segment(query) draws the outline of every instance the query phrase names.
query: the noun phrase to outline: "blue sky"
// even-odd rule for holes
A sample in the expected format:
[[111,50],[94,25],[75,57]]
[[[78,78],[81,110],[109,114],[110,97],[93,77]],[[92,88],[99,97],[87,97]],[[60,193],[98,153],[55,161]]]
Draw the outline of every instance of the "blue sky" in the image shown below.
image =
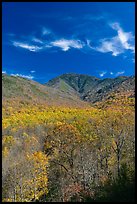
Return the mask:
[[123,75],[129,76],[134,75],[135,65],[135,50],[134,46],[135,42],[135,3],[131,2],[95,2],[81,2],[77,3],[71,2],[58,3],[53,2],[49,3],[36,3],[32,2],[28,3],[22,2],[10,3],[2,2],[2,72],[7,74],[20,76],[35,80],[41,83],[47,82],[50,79],[64,73],[75,73],[86,74],[100,78],[115,77]]

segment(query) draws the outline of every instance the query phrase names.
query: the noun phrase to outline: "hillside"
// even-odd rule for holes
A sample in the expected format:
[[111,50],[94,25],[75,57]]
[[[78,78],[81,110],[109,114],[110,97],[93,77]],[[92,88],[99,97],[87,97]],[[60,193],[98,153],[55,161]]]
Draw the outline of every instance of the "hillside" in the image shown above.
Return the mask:
[[64,74],[60,76],[51,80],[47,83],[46,84],[46,85],[54,87],[57,87],[57,83],[60,79],[62,80],[70,86],[75,91],[79,94],[81,94],[85,93],[90,89],[91,89],[95,86],[97,85],[99,79],[95,77],[90,76],[81,74]]
[[43,103],[49,105],[69,105],[73,106],[78,105],[83,106],[84,102],[79,99],[79,97],[73,89],[67,84],[62,80],[61,84],[62,88],[57,89],[57,88],[46,86],[34,81],[19,77],[6,75],[7,74],[2,74],[2,100],[5,101],[10,100],[21,101],[31,103]]
[[4,75],[2,77],[2,175],[2,198],[3,202],[90,202],[117,201],[134,201],[135,138],[135,120],[134,113],[135,95],[134,91],[135,77],[118,77],[114,79],[107,79],[101,80],[87,75],[65,74],[51,80],[45,85],[23,78],[12,76]]
[[129,77],[123,76],[112,79],[113,78],[100,79],[91,76],[79,74],[64,74],[51,80],[45,85],[56,88],[62,90],[62,85],[63,83],[67,86],[69,87],[69,95],[70,93],[74,93],[76,92],[82,100],[94,103],[98,102],[103,101],[109,98],[112,93],[114,94],[119,93],[119,95],[123,93],[124,92],[128,93],[129,97],[130,95],[134,96],[135,84],[135,77]]
[[91,76],[79,74],[64,74],[53,79],[52,79],[44,85],[34,81],[19,77],[11,76],[4,74],[2,76],[2,98],[5,106],[7,101],[19,102],[36,103],[42,103],[42,104],[62,106],[62,105],[73,106],[79,106],[79,107],[95,105],[103,106],[103,108],[107,104],[118,104],[123,105],[122,104],[126,103],[133,106],[135,102],[134,103],[135,93],[135,77],[133,76],[129,77],[123,76],[115,78],[98,79],[98,78]]

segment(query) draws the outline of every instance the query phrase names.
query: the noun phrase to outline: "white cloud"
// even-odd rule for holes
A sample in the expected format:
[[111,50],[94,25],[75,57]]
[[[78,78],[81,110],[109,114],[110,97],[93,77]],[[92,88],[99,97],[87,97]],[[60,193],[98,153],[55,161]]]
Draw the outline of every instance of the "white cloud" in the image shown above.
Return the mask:
[[93,49],[93,48],[90,43],[92,42],[88,39],[86,40],[87,42],[87,46],[92,49]]
[[115,73],[111,72],[110,71],[110,75],[113,75]]
[[84,44],[79,40],[73,40],[61,39],[59,40],[58,40],[51,42],[51,45],[57,47],[61,48],[63,51],[67,51],[71,48],[74,48],[79,49],[83,48]]
[[6,74],[6,71],[2,71],[3,74]]
[[97,21],[101,20],[105,18],[103,15],[98,16],[94,16],[90,14],[88,14],[84,16],[84,19],[87,20],[92,20]]
[[119,41],[117,37],[114,37],[110,39],[102,39],[101,41],[101,45],[98,47],[94,48],[95,50],[103,53],[112,52],[112,55],[115,56],[119,55],[119,54],[123,53],[123,48],[120,46]]
[[99,76],[102,77],[108,72],[105,71],[103,71],[99,73]]
[[[15,47],[19,47],[25,49],[26,49],[32,52],[36,52],[55,47],[59,47],[61,50],[66,51],[67,51],[72,48],[78,49],[82,49],[84,47],[86,48],[95,50],[99,52],[106,53],[110,52],[112,55],[113,56],[117,56],[123,53],[127,50],[131,51],[133,53],[135,52],[134,41],[134,37],[132,33],[130,32],[124,32],[119,23],[116,22],[114,23],[109,24],[110,27],[117,32],[117,35],[113,37],[108,38],[100,39],[99,43],[97,46],[93,46],[90,40],[88,38],[86,42],[76,39],[78,40],[72,39],[66,39],[62,38],[57,40],[56,37],[54,41],[46,42],[42,39],[40,39],[34,36],[31,37],[31,42],[36,42],[31,44],[30,43],[14,41],[12,41],[12,43]],[[46,35],[52,33],[50,30],[44,27],[42,27],[42,35]],[[99,19],[102,18],[100,15]]]
[[120,27],[119,23],[114,23],[110,24],[111,28],[117,31],[117,36],[111,37],[113,38],[109,38],[101,39],[100,41],[100,45],[96,47],[89,47],[97,51],[104,53],[111,52],[113,56],[117,56],[123,53],[127,50],[129,50],[133,52],[133,53],[135,52],[134,41],[134,37],[131,32],[124,32],[122,28]]
[[11,74],[11,76],[20,77],[29,79],[33,79],[34,77],[31,75],[24,75],[20,74],[16,73],[18,74]]
[[[32,52],[37,52],[42,51],[46,49],[57,47],[61,48],[63,51],[67,51],[71,48],[80,49],[82,49],[85,44],[85,43],[77,39],[78,40],[72,39],[63,39],[65,38],[57,39],[54,35],[54,33],[50,30],[44,27],[42,27],[42,34],[41,38],[31,35],[31,36],[24,38],[27,40],[25,41],[11,40],[13,46],[28,50]],[[44,35],[49,35],[47,34],[52,34],[52,40],[44,40]]]
[[135,63],[135,58],[134,59],[133,57],[132,62]]
[[51,33],[52,32],[48,29],[44,27],[42,29],[42,35],[47,35]]
[[118,36],[119,40],[121,43],[123,47],[124,48],[128,50],[128,49],[133,51],[134,53],[135,51],[135,47],[133,43],[133,42],[130,41],[134,41],[134,37],[131,32],[124,32],[123,30],[118,23],[113,23],[109,25],[111,26],[111,27],[118,32]]
[[33,70],[29,71],[32,73],[35,73],[35,71]]
[[[64,51],[66,51],[70,49],[71,48],[79,49],[83,48],[84,44],[85,43],[83,43],[79,40],[75,40],[59,39],[61,40],[56,40],[47,44],[46,44],[42,46],[34,45],[32,45],[25,43],[14,41],[12,42],[15,47],[19,47],[25,49],[26,49],[33,52],[37,52],[44,49],[48,48],[57,47],[61,48]],[[35,43],[38,40],[40,39],[35,39]]]
[[14,41],[13,44],[15,47],[18,47],[26,49],[33,52],[37,52],[43,48],[35,45],[28,45],[30,44],[20,42]]
[[33,36],[32,41],[38,43],[43,44],[43,41],[35,37],[34,38]]
[[125,71],[120,71],[116,73],[116,77],[117,76],[121,75],[125,73]]

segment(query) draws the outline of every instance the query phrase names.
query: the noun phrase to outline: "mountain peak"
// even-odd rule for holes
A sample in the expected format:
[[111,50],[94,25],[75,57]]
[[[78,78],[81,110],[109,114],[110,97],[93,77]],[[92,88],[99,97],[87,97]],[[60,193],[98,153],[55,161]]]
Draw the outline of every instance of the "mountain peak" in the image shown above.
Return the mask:
[[40,98],[44,101],[51,101],[51,99],[55,101],[55,103],[61,99],[63,101],[75,101],[80,102],[86,101],[92,103],[98,102],[104,100],[109,97],[112,93],[118,93],[122,94],[128,92],[127,95],[134,95],[135,83],[135,76],[129,76],[131,77],[124,76],[120,76],[115,78],[111,78],[99,79],[93,76],[90,76],[85,74],[67,73],[68,74],[63,74],[55,78],[54,78],[44,85],[38,83],[32,80],[28,80],[24,78],[18,76],[18,77],[11,76],[6,74],[2,74],[2,80],[3,98],[10,98],[13,96],[20,97],[24,97],[28,99],[33,100],[36,98]]
[[[125,80],[126,81],[134,81],[130,78],[132,77],[122,76],[121,76],[114,78],[110,78],[100,79],[93,76],[86,75],[86,74],[66,73],[67,74],[63,74],[53,79],[46,83],[47,86],[49,86],[62,90],[66,91],[65,90],[70,94],[72,92],[79,96],[82,100],[93,102],[96,102],[101,100],[106,97],[112,92],[117,90],[120,89],[120,86],[124,87],[125,91],[126,90],[125,85],[122,85]],[[133,92],[134,86],[134,82],[130,83],[129,82],[125,82],[124,84],[126,84]]]
[[72,73],[66,73],[64,74],[63,74],[59,76],[60,78],[71,77],[82,77],[80,78],[85,77],[87,77],[93,79],[97,79],[98,80],[100,79],[94,76],[91,76],[86,74]]
[[89,88],[91,88],[96,84],[99,79],[95,77],[84,74],[68,73],[64,74],[63,74],[51,80],[47,83],[46,84],[46,85],[51,86],[55,88],[56,88],[60,87],[58,85],[60,80],[64,81],[64,83],[69,85],[73,90],[79,94],[80,93],[86,92]]

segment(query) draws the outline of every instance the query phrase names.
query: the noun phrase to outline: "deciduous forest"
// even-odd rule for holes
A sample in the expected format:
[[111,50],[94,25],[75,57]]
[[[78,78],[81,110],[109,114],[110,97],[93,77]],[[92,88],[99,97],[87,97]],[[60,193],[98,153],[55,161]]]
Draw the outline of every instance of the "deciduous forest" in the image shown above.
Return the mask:
[[[124,95],[123,103],[114,97],[108,102],[107,100],[94,105],[80,106],[67,106],[63,104],[57,105],[50,105],[43,102],[39,103],[20,99],[16,97],[10,98],[3,96],[2,124],[3,129],[2,134],[2,190],[3,194],[2,196],[3,202],[54,202],[58,201],[63,202],[77,202],[130,201],[134,201],[134,182],[135,160],[135,131],[134,108],[134,98],[131,99]],[[3,83],[3,88],[6,86]]]

